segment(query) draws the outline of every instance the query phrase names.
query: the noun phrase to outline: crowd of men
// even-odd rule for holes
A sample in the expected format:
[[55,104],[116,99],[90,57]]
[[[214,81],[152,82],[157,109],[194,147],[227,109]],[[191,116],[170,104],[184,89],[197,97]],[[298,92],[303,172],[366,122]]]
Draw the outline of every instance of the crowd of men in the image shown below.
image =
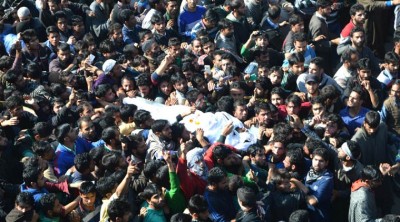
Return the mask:
[[[369,221],[400,221],[400,80],[398,75],[400,54],[399,0],[387,1],[363,0],[224,0],[59,0],[3,0],[0,9],[0,221],[51,221],[120,222],[137,221],[152,222],[175,221],[221,222],[228,221],[352,222]],[[210,141],[202,127],[190,133],[181,121],[185,116],[200,112],[224,112],[238,119],[243,127],[237,127],[231,122],[222,126],[216,141]],[[188,111],[177,115],[174,122],[167,121],[152,112],[125,101],[139,97],[146,99],[146,103],[170,106],[186,106]],[[227,144],[227,137],[250,131],[256,142],[243,149]]]

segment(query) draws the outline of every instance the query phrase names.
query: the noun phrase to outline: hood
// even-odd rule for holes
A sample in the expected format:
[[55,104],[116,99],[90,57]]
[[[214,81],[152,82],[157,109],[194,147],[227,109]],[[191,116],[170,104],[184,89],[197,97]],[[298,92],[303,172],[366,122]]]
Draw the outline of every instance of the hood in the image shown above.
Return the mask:
[[352,184],[351,188],[351,192],[357,191],[359,189],[363,187],[365,187],[369,189],[370,188],[369,185],[366,184],[361,181],[361,179],[360,179],[356,181]]

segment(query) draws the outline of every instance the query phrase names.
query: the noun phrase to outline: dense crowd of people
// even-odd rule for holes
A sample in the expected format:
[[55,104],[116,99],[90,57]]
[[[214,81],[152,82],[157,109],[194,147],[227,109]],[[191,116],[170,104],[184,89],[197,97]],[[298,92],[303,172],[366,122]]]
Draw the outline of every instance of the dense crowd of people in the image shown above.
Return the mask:
[[[270,221],[311,222],[334,221],[400,221],[400,82],[399,78],[400,40],[399,22],[400,0],[386,1],[364,0],[224,0],[57,0],[3,0],[0,9],[0,199],[0,221],[50,221],[119,222],[138,221],[151,222],[176,221],[221,222]],[[208,113],[236,120],[214,123],[220,127],[211,133],[207,126],[189,128],[186,123],[201,125],[198,120],[183,121],[191,116]]]

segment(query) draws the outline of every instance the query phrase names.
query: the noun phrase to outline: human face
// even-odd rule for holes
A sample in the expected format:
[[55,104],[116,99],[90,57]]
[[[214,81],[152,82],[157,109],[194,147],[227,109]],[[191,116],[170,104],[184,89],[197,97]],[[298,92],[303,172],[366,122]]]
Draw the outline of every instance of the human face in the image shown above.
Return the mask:
[[73,142],[77,139],[78,135],[78,130],[76,128],[70,127],[70,130],[68,134],[67,133],[67,137],[71,140],[69,141]]
[[80,34],[84,32],[85,31],[85,27],[83,22],[79,22],[73,26],[72,27],[72,31],[75,33]]
[[187,82],[186,80],[183,80],[179,81],[174,84],[173,85],[174,88],[178,91],[183,93],[187,93],[186,92],[188,88]]
[[198,0],[187,0],[187,6],[189,10],[195,10],[196,9],[197,1]]
[[23,107],[22,106],[19,106],[15,107],[11,109],[9,109],[9,111],[12,117],[18,117],[23,110]]
[[86,122],[87,121],[82,121],[80,128],[80,132],[84,138],[91,141],[95,136],[96,135],[95,131],[95,127],[92,121]]
[[364,24],[366,19],[366,14],[364,10],[359,10],[361,11],[357,11],[353,17],[353,15],[351,16],[352,20],[355,25],[360,26]]
[[221,62],[221,67],[223,71],[225,71],[229,68],[227,67],[232,67],[233,64],[232,63],[229,59],[222,59]]
[[293,74],[298,75],[302,74],[304,71],[304,63],[300,62],[295,64],[294,63],[291,67],[291,70]]
[[226,157],[223,161],[223,165],[228,167],[231,166],[237,166],[241,164],[241,159],[239,158],[237,154],[233,153],[232,153]]
[[94,113],[93,107],[89,106],[84,106],[82,113],[82,117],[87,116],[92,116]]
[[320,115],[319,116],[323,115],[323,114],[325,110],[325,108],[323,104],[317,103],[315,104],[313,104],[312,107],[312,111],[314,116]]
[[253,163],[260,167],[263,167],[267,165],[266,159],[265,152],[264,150],[259,151],[261,152],[257,152],[255,156],[251,158],[252,163]]
[[207,27],[205,28],[209,30],[214,28],[215,26],[216,28],[217,21],[215,20],[204,19],[202,20],[204,24],[205,27]]
[[274,142],[273,145],[272,154],[273,152],[274,156],[279,157],[281,157],[286,153],[284,145],[280,142]]
[[243,16],[244,15],[246,14],[246,7],[244,1],[241,1],[241,6],[236,10],[235,10],[238,14]]
[[36,183],[36,185],[39,189],[40,188],[44,187],[45,183],[45,178],[43,174],[43,172],[41,172],[38,177],[38,179]]
[[70,51],[68,50],[64,51],[58,50],[57,53],[57,55],[60,61],[65,62],[67,62],[69,59],[71,55]]
[[319,79],[317,80],[321,80],[321,76],[322,76],[324,70],[322,69],[324,68],[319,67],[315,64],[314,63],[310,63],[309,68],[309,74],[312,74],[314,75]]
[[318,88],[318,83],[311,81],[313,82],[307,82],[305,85],[307,92],[308,93],[311,95],[313,95],[317,92]]
[[334,137],[338,131],[339,130],[338,125],[337,123],[330,121],[326,124],[325,133],[324,131],[324,136],[329,137]]
[[320,10],[322,16],[327,17],[331,14],[332,10],[331,6],[328,6]]
[[365,40],[365,36],[364,32],[355,32],[351,37],[351,41],[357,49],[358,48],[362,48],[364,45]]
[[26,44],[28,50],[38,50],[39,48],[39,41],[37,37],[35,36],[36,37],[32,37],[28,44]]
[[138,88],[140,92],[144,97],[149,95],[150,93],[150,87],[148,86],[138,86]]
[[294,47],[296,52],[302,54],[304,54],[307,48],[307,42],[305,41],[301,42],[299,41],[295,41],[294,43]]
[[49,9],[52,14],[53,14],[59,10],[59,8],[58,4],[57,4],[53,1],[49,2],[48,3]]
[[87,207],[93,207],[95,203],[96,197],[96,193],[90,193],[86,194],[80,194],[80,196],[82,200],[83,205]]
[[393,86],[392,84],[390,95],[395,97],[396,99],[400,99],[400,85],[398,84],[394,84]]
[[149,206],[154,208],[155,209],[161,209],[165,204],[164,197],[162,193],[161,192],[157,194],[155,194],[148,200],[147,201],[149,204]]
[[272,84],[275,85],[280,85],[282,78],[280,74],[276,72],[271,73],[269,76],[268,76],[271,81]]
[[221,34],[224,36],[229,38],[233,36],[234,32],[234,29],[233,24],[232,26],[225,28],[221,29]]
[[106,94],[104,99],[105,99],[106,102],[114,102],[115,100],[115,94],[112,89],[109,89]]
[[172,139],[172,130],[170,125],[168,123],[163,129],[161,132],[161,137],[164,139],[170,139],[168,140]]
[[260,67],[258,70],[258,76],[261,77],[267,77],[269,71],[267,67]]
[[269,43],[268,39],[261,35],[262,36],[258,36],[260,37],[256,38],[255,44],[256,42],[256,46],[261,47],[259,48],[264,48],[268,47]]
[[362,102],[361,97],[357,92],[352,91],[350,95],[349,96],[347,103],[347,106],[350,108],[356,108],[360,107]]
[[360,81],[369,80],[371,76],[371,70],[363,69],[360,70],[359,68],[357,71]]
[[347,154],[340,148],[338,148],[338,159],[342,161],[345,161],[347,156]]
[[283,100],[281,96],[277,94],[272,94],[271,96],[271,100],[272,104],[276,106],[283,105]]
[[60,216],[62,212],[62,206],[57,198],[54,203],[54,208],[53,206],[52,214],[55,216]]
[[128,79],[123,79],[122,83],[122,87],[125,92],[128,92],[134,90],[134,85],[133,81],[132,81]]
[[166,81],[165,81],[160,84],[160,88],[161,92],[165,94],[166,95],[170,95],[170,94],[172,91],[172,87],[170,83]]
[[257,114],[256,115],[257,120],[258,122],[261,126],[266,125],[267,125],[269,121],[270,121],[272,117],[272,113],[269,111],[261,109],[259,113]]
[[399,67],[399,64],[397,63],[388,63],[387,66],[388,71],[392,74],[393,74],[397,75]]
[[114,31],[112,35],[113,40],[114,38],[114,41],[119,42],[123,42],[123,38],[122,29],[118,29],[114,30]]
[[228,185],[229,179],[225,176],[223,180],[217,184],[217,190],[223,191],[224,190],[228,190]]
[[290,192],[291,184],[289,180],[290,179],[283,179],[279,184],[278,182],[276,186],[277,190],[278,190],[282,192]]
[[296,106],[294,106],[296,105],[292,103],[294,102],[289,102],[286,106],[286,108],[288,115],[298,114],[300,110],[300,107]]
[[137,23],[136,18],[133,14],[132,17],[131,15],[129,19],[125,24],[130,28],[132,28],[136,26],[136,21]]
[[215,55],[213,61],[214,68],[215,67],[220,69],[221,68],[222,58],[221,60],[221,55]]
[[215,46],[213,42],[208,42],[202,46],[202,48],[205,54],[210,55],[213,51],[214,53],[215,47]]
[[247,119],[248,111],[247,107],[244,105],[242,106],[237,106],[234,112],[234,117],[235,117],[241,121],[245,121]]
[[201,53],[202,47],[201,49],[201,44],[199,40],[194,40],[192,43],[192,52],[196,55],[200,55]]
[[301,22],[292,26],[292,31],[295,33],[300,33],[304,32],[304,22]]
[[159,33],[164,33],[166,28],[165,22],[163,21],[159,22],[154,24],[154,29]]
[[379,127],[373,128],[368,124],[364,122],[363,127],[364,125],[365,131],[366,131],[368,135],[372,135],[377,132],[378,128]]
[[324,159],[320,156],[316,155],[314,155],[312,161],[312,166],[315,171],[320,172],[324,170],[325,170],[328,165],[328,161]]
[[231,89],[230,92],[230,94],[235,101],[238,100],[240,100],[244,98],[245,93],[243,89]]
[[15,208],[19,211],[23,213],[27,212],[33,209],[34,208],[30,205],[23,203],[18,203],[20,204],[15,204]]
[[60,39],[59,33],[50,33],[47,38],[48,38],[49,41],[52,46],[58,46]]
[[173,14],[171,15],[176,15],[178,11],[178,9],[177,2],[175,1],[168,1],[167,3],[166,10],[170,15]]
[[169,52],[174,58],[179,57],[179,56],[181,53],[181,49],[180,45],[176,45],[174,46],[170,46],[168,50]]
[[67,20],[64,18],[59,18],[57,22],[57,28],[63,32],[66,32],[67,30]]
[[55,103],[53,107],[53,110],[56,115],[64,105],[63,103]]

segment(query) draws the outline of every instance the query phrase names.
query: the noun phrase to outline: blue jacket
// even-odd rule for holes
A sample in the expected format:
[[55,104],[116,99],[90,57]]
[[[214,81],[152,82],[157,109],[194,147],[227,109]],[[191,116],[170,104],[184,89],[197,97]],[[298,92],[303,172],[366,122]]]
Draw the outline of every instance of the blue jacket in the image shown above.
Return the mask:
[[68,169],[74,165],[74,159],[76,155],[76,154],[80,154],[85,152],[89,152],[91,148],[90,147],[86,147],[82,144],[86,144],[85,143],[82,138],[78,137],[75,142],[75,152],[72,151],[63,145],[59,143],[56,150],[56,157],[54,161],[54,169],[55,173],[59,176],[64,175],[67,171]]

